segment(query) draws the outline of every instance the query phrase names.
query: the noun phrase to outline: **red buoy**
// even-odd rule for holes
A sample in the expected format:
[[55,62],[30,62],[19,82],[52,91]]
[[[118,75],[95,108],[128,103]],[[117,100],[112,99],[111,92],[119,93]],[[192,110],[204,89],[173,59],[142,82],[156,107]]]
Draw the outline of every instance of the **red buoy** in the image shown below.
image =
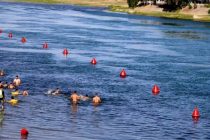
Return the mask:
[[27,129],[26,128],[22,128],[20,133],[22,134],[20,135],[28,135],[29,133]]
[[13,36],[14,35],[10,32],[8,35],[9,38],[12,38]]
[[22,37],[21,42],[24,43],[26,42],[26,38],[24,37]]
[[63,51],[63,53],[65,56],[69,54],[69,53],[67,49],[66,47]]
[[91,64],[96,65],[97,63],[96,59],[94,58],[91,60]]
[[197,119],[201,116],[200,115],[199,111],[197,107],[195,107],[192,113],[192,117],[196,119]]
[[46,49],[48,48],[48,44],[46,42],[43,44],[43,48]]
[[154,85],[152,89],[152,93],[155,95],[159,94],[160,90],[160,88],[156,85]]
[[127,74],[126,73],[124,69],[120,72],[120,77],[123,78],[125,78]]

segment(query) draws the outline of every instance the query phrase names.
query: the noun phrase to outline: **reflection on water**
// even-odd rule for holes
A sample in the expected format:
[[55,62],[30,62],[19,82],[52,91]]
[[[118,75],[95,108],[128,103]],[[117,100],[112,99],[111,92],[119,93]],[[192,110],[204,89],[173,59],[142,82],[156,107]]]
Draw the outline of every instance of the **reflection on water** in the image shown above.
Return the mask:
[[3,125],[4,115],[4,111],[0,111],[0,127],[4,126]]
[[205,37],[199,35],[199,33],[190,31],[184,31],[180,32],[176,31],[165,31],[164,33],[172,37],[188,39],[199,40],[205,40]]
[[175,23],[162,23],[162,25],[175,26],[183,26],[183,25]]

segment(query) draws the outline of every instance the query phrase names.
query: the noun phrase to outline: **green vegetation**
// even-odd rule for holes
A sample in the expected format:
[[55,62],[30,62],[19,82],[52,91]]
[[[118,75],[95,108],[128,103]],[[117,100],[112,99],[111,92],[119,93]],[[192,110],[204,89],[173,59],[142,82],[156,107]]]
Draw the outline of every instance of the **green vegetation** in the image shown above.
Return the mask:
[[140,0],[127,0],[128,5],[130,8],[134,8],[138,6],[137,5],[139,1]]
[[205,4],[205,7],[210,8],[210,4]]
[[210,10],[209,8],[208,13],[210,16]]
[[188,7],[190,9],[192,9],[192,6],[189,2]]
[[194,4],[194,9],[196,9],[197,8],[197,4],[195,2]]

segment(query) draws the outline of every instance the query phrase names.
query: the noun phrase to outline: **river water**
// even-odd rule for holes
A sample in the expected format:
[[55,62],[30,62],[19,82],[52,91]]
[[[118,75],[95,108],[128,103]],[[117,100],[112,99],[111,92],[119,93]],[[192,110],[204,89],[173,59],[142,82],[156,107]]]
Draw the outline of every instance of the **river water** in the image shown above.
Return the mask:
[[[132,15],[110,12],[103,8],[94,8],[73,6],[11,3],[0,2],[0,28],[4,30],[0,37],[0,67],[8,74],[0,80],[9,82],[18,74],[22,80],[21,90],[28,88],[30,96],[26,97],[19,96],[19,105],[14,107],[6,104],[4,114],[0,114],[0,140],[15,140],[20,139],[20,129],[25,126],[30,132],[28,139],[33,140],[65,140],[69,139],[76,140],[129,140],[146,139],[150,140],[157,139],[210,139],[210,92],[210,24],[197,22]],[[72,90],[77,90],[79,94],[86,94],[93,95],[98,92],[104,102],[99,106],[95,107],[89,102],[82,102],[77,106],[71,106],[68,96]],[[60,96],[48,96],[44,93],[57,87],[61,88],[67,94]],[[199,108],[202,117],[197,121],[192,120],[191,115],[195,105]],[[158,84],[161,90],[159,95],[155,96],[150,92],[154,84]],[[123,67],[126,71],[128,76],[123,79],[118,76]],[[63,57],[62,50],[67,47],[71,53],[67,57]],[[98,64],[94,66],[89,63],[94,56],[97,60]],[[49,49],[42,49],[43,42],[48,42]],[[23,45],[20,41],[23,36],[28,40]],[[7,100],[11,97],[9,91],[5,91]],[[13,39],[8,38],[8,32],[13,32]]]

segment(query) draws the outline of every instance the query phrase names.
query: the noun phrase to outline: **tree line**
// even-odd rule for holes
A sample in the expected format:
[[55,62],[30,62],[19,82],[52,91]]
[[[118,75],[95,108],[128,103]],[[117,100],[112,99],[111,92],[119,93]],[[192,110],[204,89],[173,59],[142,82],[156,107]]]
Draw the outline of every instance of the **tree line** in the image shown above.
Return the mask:
[[[165,0],[166,4],[162,6],[163,8],[170,11],[172,10],[176,10],[188,5],[190,2],[196,3],[194,2],[196,1],[188,0]],[[146,0],[127,0],[128,5],[130,8],[134,8],[137,7],[137,6],[140,1],[143,2],[148,1]],[[156,4],[156,0],[153,0],[153,3]]]

